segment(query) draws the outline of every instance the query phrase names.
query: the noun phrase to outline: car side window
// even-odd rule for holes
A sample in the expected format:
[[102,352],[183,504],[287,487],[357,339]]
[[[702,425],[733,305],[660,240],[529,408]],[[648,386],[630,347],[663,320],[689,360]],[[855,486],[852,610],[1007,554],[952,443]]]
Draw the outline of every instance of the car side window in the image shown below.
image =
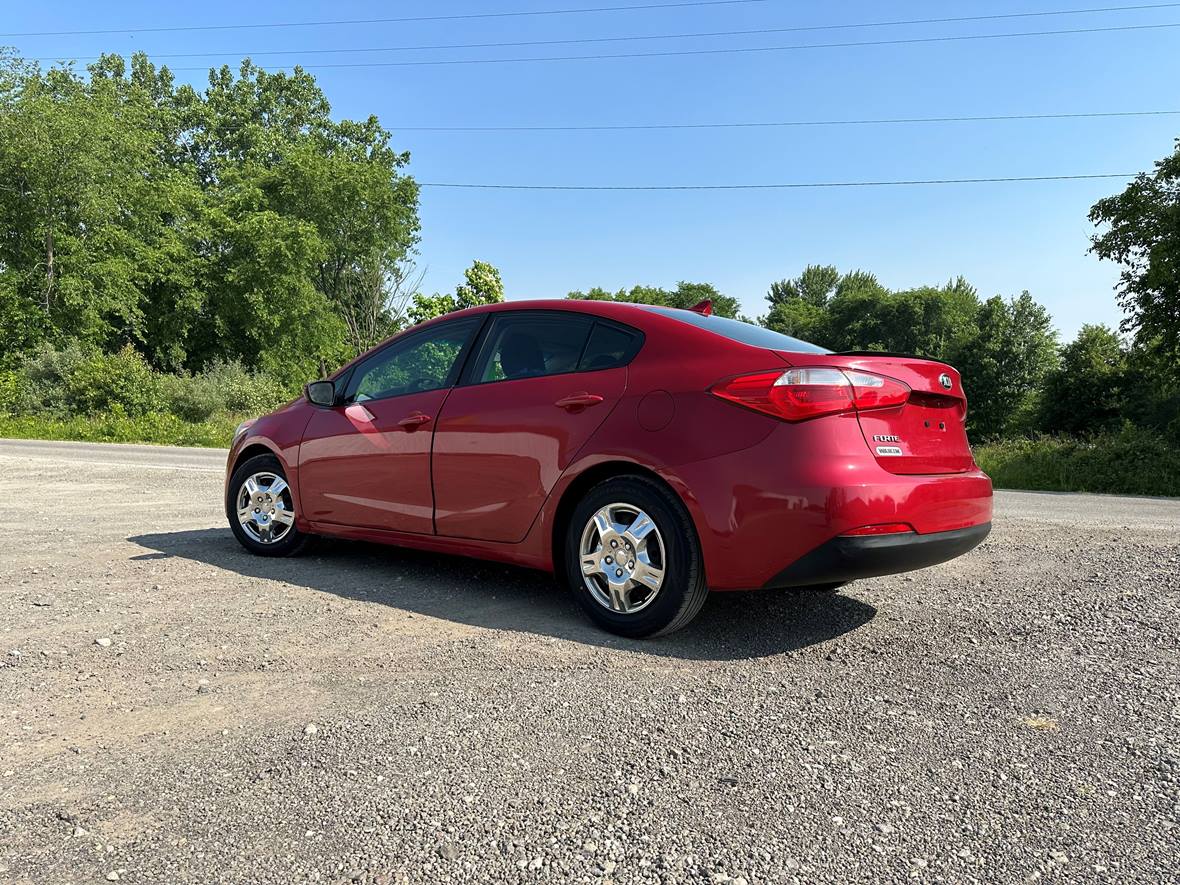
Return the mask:
[[440,389],[453,385],[460,366],[460,358],[479,324],[479,319],[470,319],[441,325],[390,345],[359,366],[352,374],[345,398],[351,402],[360,402]]
[[595,325],[578,366],[578,371],[593,371],[618,367],[629,362],[642,344],[641,334],[599,321]]
[[481,352],[480,359],[471,377],[477,383],[545,376],[577,371],[594,322],[592,318],[577,314],[533,314],[496,316]]

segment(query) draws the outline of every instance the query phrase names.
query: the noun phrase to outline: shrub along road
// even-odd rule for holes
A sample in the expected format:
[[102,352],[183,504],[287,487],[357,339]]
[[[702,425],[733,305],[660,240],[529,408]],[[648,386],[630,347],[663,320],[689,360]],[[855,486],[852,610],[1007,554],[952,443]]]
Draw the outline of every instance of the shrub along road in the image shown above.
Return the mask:
[[923,572],[855,583],[836,596],[775,592],[714,596],[689,630],[651,643],[620,640],[595,631],[545,576],[484,563],[346,543],[327,543],[301,559],[269,561],[246,556],[223,525],[221,451],[0,441],[0,638],[0,879],[18,882],[198,882],[603,881],[628,882],[927,881],[1162,881],[1175,877],[1180,820],[1180,501],[1000,492],[995,533],[972,555]]

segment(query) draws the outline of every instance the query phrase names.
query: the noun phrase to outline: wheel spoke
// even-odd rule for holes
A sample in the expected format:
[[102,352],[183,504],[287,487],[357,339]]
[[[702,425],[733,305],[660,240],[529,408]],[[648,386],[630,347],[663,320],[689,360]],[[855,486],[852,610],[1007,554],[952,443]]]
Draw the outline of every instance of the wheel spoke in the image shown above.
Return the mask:
[[584,554],[581,560],[581,567],[583,575],[593,575],[602,573],[602,569],[597,554]]
[[258,493],[259,487],[254,476],[247,478],[244,484],[246,491],[252,496]]
[[267,489],[267,493],[278,499],[282,492],[289,487],[283,478],[276,476]]
[[661,586],[664,575],[664,570],[654,566],[647,562],[637,561],[635,570],[632,575],[632,579],[652,590],[657,590]]
[[655,528],[655,524],[644,512],[640,511],[626,530],[623,536],[627,539],[638,549],[647,537]]
[[621,613],[625,613],[629,611],[628,593],[624,585],[613,583],[608,581],[608,587],[612,609]]
[[251,521],[253,514],[253,510],[251,506],[248,505],[238,509],[237,514],[240,523],[245,524]]
[[295,517],[293,512],[281,508],[277,508],[272,516],[272,521],[288,526],[293,525]]
[[613,533],[614,527],[608,517],[606,510],[604,509],[597,512],[593,518],[593,522],[601,540]]

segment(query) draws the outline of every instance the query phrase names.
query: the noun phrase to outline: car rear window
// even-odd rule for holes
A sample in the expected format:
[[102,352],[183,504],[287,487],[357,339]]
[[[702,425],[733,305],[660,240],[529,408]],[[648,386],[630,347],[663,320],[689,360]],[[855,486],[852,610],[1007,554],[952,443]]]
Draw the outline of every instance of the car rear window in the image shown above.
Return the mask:
[[832,351],[793,337],[789,336],[749,323],[717,316],[707,316],[690,310],[652,306],[644,306],[648,310],[709,331],[734,341],[747,345],[782,351],[806,353],[828,354]]

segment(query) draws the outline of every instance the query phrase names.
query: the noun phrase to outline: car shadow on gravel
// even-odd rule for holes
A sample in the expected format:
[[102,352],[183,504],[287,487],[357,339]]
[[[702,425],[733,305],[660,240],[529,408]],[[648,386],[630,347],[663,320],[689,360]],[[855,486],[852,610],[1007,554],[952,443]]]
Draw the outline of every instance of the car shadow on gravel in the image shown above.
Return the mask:
[[300,586],[354,600],[383,604],[406,611],[486,629],[520,631],[603,647],[695,660],[740,660],[790,652],[842,636],[874,618],[877,609],[852,595],[783,590],[711,594],[697,619],[681,632],[651,640],[627,640],[601,631],[589,621],[550,576],[535,571],[466,558],[349,541],[321,540],[307,554],[294,558],[264,558],[245,553],[227,529],[205,529],[137,535],[127,539],[151,551],[132,558],[138,560],[187,559],[243,575]]

